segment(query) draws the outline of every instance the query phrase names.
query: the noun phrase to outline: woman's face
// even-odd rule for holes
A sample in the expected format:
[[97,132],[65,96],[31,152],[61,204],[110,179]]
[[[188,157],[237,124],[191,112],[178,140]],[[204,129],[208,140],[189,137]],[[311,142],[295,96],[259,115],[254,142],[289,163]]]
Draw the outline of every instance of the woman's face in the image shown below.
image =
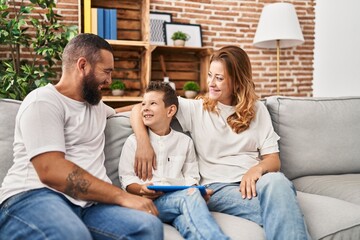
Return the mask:
[[218,101],[226,105],[231,105],[233,98],[232,90],[233,90],[232,82],[229,78],[225,72],[225,69],[222,62],[218,61],[215,61],[211,62],[210,67],[208,74],[207,80],[209,96],[210,99]]

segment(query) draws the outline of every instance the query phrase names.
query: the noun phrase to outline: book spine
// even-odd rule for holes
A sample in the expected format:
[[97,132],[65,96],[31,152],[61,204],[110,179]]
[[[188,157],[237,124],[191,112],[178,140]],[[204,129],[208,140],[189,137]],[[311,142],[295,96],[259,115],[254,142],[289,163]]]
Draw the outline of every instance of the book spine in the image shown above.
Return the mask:
[[105,39],[111,39],[110,32],[110,22],[111,24],[110,15],[110,9],[104,9],[104,20],[105,18],[104,23],[105,35]]
[[110,39],[117,40],[117,10],[115,9],[111,9],[109,10],[110,16]]
[[98,18],[97,14],[98,10],[97,8],[91,8],[91,32],[94,34],[98,34]]
[[98,22],[97,26],[98,36],[99,36],[103,38],[105,38],[104,25],[104,9],[102,8],[98,8],[97,15],[97,24]]
[[91,0],[84,0],[84,33],[91,33]]

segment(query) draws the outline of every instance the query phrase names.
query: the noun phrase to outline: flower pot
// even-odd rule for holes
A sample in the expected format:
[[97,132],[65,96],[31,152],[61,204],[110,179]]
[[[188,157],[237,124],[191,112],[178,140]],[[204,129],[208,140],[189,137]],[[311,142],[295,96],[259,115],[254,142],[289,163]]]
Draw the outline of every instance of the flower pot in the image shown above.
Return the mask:
[[183,46],[181,47],[185,46],[185,41],[184,40],[176,39],[178,40],[174,40],[174,46]]
[[185,93],[185,97],[188,98],[192,99],[196,97],[198,93],[195,91],[190,90],[186,90]]
[[123,96],[124,94],[124,90],[119,89],[116,89],[112,90],[112,95],[117,96]]

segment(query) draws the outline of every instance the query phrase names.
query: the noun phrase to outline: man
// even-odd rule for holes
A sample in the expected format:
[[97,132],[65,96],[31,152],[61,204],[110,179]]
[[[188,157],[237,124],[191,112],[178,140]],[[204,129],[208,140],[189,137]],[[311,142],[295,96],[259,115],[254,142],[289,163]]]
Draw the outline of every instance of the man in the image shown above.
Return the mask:
[[159,213],[151,200],[127,193],[111,184],[104,167],[104,132],[107,117],[116,112],[101,101],[101,88],[111,83],[111,76],[114,66],[112,48],[104,39],[92,34],[80,34],[69,42],[64,50],[62,62],[62,77],[55,86],[50,84],[31,92],[21,104],[16,120],[14,147],[14,164],[5,178],[0,193],[0,239],[70,239],[163,239],[163,225],[154,215]]

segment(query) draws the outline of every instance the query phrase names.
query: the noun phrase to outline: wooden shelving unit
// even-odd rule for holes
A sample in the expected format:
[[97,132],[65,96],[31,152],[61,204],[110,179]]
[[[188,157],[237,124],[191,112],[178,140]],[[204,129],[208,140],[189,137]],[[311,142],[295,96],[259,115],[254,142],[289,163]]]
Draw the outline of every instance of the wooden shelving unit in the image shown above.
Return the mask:
[[206,91],[206,79],[209,62],[209,58],[212,52],[211,48],[178,47],[168,46],[158,46],[150,45],[149,18],[150,0],[114,0],[110,1],[96,0],[79,0],[79,31],[83,33],[85,29],[92,29],[88,25],[89,23],[91,8],[117,8],[117,40],[107,40],[112,46],[114,50],[114,58],[115,68],[113,74],[113,80],[120,79],[125,83],[127,89],[124,97],[117,97],[111,96],[110,90],[104,90],[103,96],[103,101],[115,107],[118,107],[141,102],[143,92],[150,80],[163,80],[163,74],[159,61],[159,56],[162,55],[165,61],[166,71],[171,81],[175,82],[178,94],[183,95],[182,87],[186,81],[195,81],[199,83],[202,91]]

